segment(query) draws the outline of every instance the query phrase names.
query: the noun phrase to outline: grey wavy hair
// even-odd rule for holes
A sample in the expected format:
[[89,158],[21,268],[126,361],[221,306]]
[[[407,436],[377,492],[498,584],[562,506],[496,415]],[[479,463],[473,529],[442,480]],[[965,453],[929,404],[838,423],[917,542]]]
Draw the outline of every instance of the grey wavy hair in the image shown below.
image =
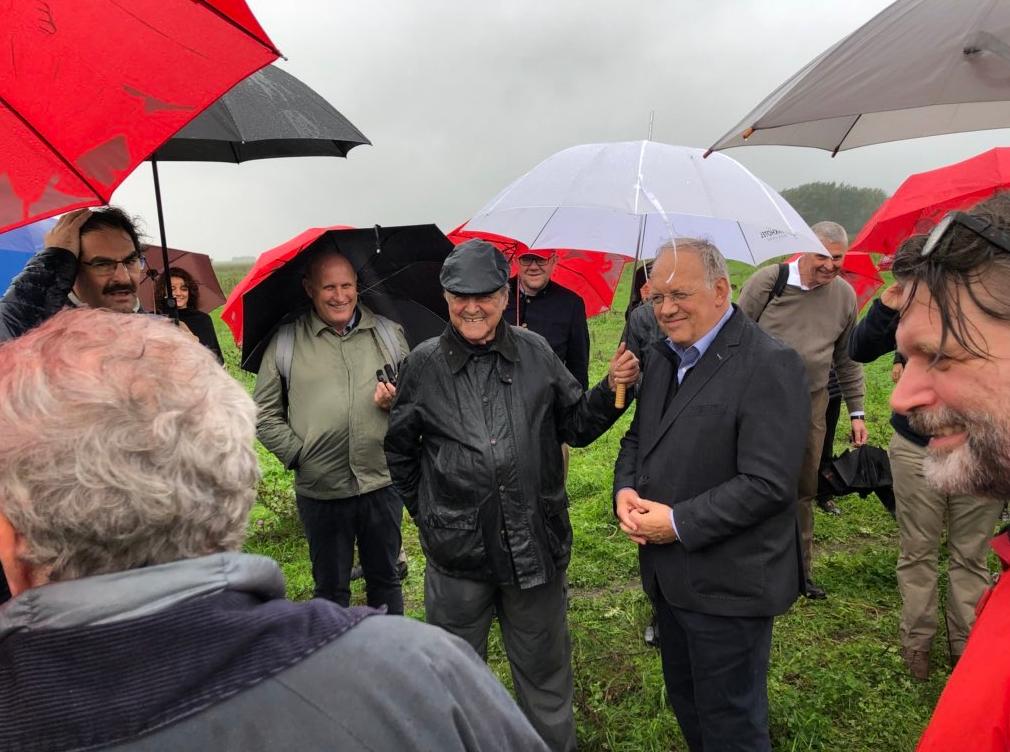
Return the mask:
[[54,582],[125,570],[238,549],[241,545],[259,474],[254,445],[256,407],[244,389],[219,366],[209,351],[162,317],[89,309],[66,310],[24,336],[0,346],[0,509],[26,541],[20,557]]
[[722,254],[714,244],[707,240],[698,238],[680,237],[665,242],[657,249],[656,256],[657,261],[663,253],[677,253],[683,251],[696,253],[702,263],[707,287],[711,289],[718,279],[724,278],[729,280],[729,273],[726,261]]
[[812,226],[811,229],[814,233],[822,242],[826,242],[843,245],[847,248],[849,243],[848,234],[844,227],[838,223],[831,221],[820,221]]

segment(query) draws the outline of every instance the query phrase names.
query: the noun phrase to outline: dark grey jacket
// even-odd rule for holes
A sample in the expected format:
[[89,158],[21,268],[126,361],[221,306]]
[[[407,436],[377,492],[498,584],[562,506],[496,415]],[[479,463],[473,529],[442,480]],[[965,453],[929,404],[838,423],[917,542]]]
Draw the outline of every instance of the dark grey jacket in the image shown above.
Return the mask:
[[430,564],[448,575],[530,588],[551,581],[569,562],[572,541],[560,443],[583,447],[605,432],[624,411],[614,408],[614,396],[604,380],[586,394],[542,336],[501,323],[491,346],[481,348],[469,345],[449,326],[440,337],[427,340],[410,353],[402,367],[384,446],[393,483],[419,528],[421,543]]
[[24,592],[0,610],[0,711],[0,747],[6,751],[108,749],[125,752],[320,750],[463,752],[528,750],[546,752],[546,747],[506,691],[469,646],[446,631],[400,617],[368,614],[319,600],[294,605],[283,600],[284,582],[278,566],[264,557],[236,554],[215,555],[48,585]]
[[[801,572],[795,516],[798,477],[810,419],[810,405],[804,366],[798,353],[760,330],[737,308],[681,385],[676,387],[673,353],[663,342],[648,357],[634,420],[622,443],[615,469],[614,489],[634,488],[641,497],[672,506],[680,539],[672,544],[639,546],[642,585],[653,599],[663,597],[675,607],[714,615],[744,617],[772,616],[785,612],[800,592]],[[667,391],[676,390],[664,411]]]
[[61,248],[47,248],[32,257],[22,271],[12,282],[0,302],[0,342],[20,336],[56,313],[67,304],[67,297],[72,289],[78,269],[77,259],[71,252]]

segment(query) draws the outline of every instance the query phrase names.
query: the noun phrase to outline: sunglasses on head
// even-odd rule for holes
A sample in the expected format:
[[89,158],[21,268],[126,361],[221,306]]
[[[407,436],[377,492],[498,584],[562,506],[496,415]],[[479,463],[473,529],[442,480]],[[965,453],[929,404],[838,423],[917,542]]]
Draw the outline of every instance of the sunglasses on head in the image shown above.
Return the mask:
[[933,254],[939,249],[946,249],[953,237],[953,227],[958,226],[963,227],[974,233],[1002,251],[1010,253],[1010,235],[992,226],[992,221],[963,212],[955,211],[947,214],[934,228],[929,235],[921,252],[921,257],[925,258]]

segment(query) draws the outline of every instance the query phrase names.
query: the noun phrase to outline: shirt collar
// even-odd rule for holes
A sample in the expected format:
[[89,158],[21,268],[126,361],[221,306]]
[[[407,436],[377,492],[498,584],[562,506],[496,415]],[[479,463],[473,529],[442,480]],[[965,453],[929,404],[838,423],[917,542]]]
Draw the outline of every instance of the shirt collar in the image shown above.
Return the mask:
[[440,338],[440,347],[452,372],[455,373],[462,369],[470,358],[482,351],[496,352],[509,361],[514,362],[518,361],[518,349],[512,329],[503,319],[499,323],[495,333],[495,337],[485,346],[476,346],[468,343],[455,329],[450,322]]
[[705,334],[694,343],[685,347],[682,347],[674,343],[667,337],[666,343],[675,354],[683,361],[686,353],[693,347],[698,354],[696,360],[700,359],[705,353],[725,324],[732,315],[734,310],[732,305],[730,305],[716,324]]
[[320,318],[314,307],[310,308],[312,331],[315,336],[317,336],[326,329],[334,332],[339,336],[346,336],[357,327],[361,320],[361,315],[360,306],[356,306],[351,319],[348,325],[343,333],[337,332],[332,326],[328,324]]

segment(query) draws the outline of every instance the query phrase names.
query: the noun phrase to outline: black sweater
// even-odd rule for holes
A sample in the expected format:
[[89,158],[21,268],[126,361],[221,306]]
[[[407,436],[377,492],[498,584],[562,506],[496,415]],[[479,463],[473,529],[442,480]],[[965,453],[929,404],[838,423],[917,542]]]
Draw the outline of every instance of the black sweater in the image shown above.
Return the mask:
[[[856,361],[866,363],[871,362],[879,357],[896,349],[896,331],[900,317],[899,312],[886,306],[877,299],[872,304],[866,316],[858,323],[851,333],[848,348],[849,356]],[[929,436],[924,436],[912,430],[905,416],[892,411],[891,426],[902,436],[912,442],[921,446],[926,446],[929,440]]]

